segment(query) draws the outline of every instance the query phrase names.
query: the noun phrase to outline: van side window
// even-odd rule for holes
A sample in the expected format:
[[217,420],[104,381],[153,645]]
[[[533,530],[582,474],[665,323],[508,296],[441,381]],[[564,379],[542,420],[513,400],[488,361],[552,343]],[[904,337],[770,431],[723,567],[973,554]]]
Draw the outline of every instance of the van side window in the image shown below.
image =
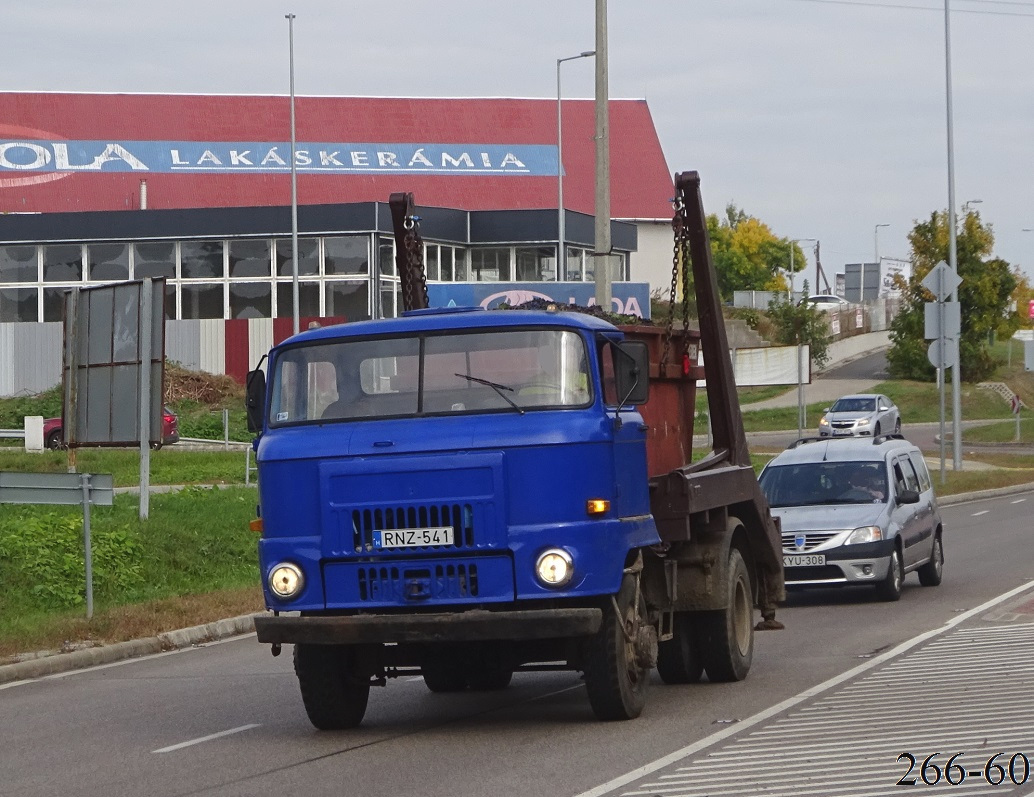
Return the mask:
[[907,457],[901,457],[895,461],[895,472],[896,480],[901,478],[903,486],[899,485],[898,490],[905,489],[913,490],[919,492],[920,490],[918,478],[912,465],[911,460]]
[[918,476],[921,489],[924,492],[931,489],[932,483],[927,466],[921,452],[911,452],[909,456]]

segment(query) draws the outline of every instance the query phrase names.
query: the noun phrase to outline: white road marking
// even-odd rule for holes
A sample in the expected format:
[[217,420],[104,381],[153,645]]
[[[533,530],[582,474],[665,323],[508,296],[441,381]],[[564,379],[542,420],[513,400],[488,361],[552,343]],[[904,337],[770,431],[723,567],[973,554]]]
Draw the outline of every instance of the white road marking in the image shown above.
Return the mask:
[[154,754],[165,753],[174,751],[199,744],[245,731],[253,728],[260,727],[260,724],[252,723],[212,734],[151,751]]
[[1012,504],[1016,504],[1025,502],[1027,500],[1024,498],[1023,498],[1011,501]]
[[982,514],[986,514],[991,510],[984,510],[977,512],[973,513],[973,517],[984,515]]
[[[576,797],[601,797],[629,784],[639,781],[663,768],[681,761],[730,737],[736,735],[771,718],[889,661],[899,657],[923,643],[942,636],[963,622],[1033,588],[1034,583],[1027,583],[1019,586],[976,607],[957,615],[940,627],[923,633],[818,685],[803,691],[740,722],[711,735],[587,791],[581,793]],[[785,741],[774,755],[781,760],[785,760],[786,746]],[[805,794],[798,786],[795,794]],[[737,769],[743,761],[739,761],[732,769]]]

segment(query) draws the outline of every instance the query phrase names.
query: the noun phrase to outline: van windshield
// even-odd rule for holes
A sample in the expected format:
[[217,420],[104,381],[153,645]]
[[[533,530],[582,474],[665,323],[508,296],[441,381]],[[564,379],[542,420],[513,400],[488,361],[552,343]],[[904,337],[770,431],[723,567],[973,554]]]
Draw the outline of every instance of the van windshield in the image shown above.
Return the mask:
[[270,425],[407,416],[493,412],[513,412],[586,406],[592,399],[586,347],[580,335],[569,330],[512,328],[502,331],[466,331],[459,333],[321,341],[286,349],[276,360],[271,380]]
[[816,462],[767,467],[758,479],[762,490],[772,507],[779,507],[871,503],[886,503],[888,494],[887,474],[884,462]]

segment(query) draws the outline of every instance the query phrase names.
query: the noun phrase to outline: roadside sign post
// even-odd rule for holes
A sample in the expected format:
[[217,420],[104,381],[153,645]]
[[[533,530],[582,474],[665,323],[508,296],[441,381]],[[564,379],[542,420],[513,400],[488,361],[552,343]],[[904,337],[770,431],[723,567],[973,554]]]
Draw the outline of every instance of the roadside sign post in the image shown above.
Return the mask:
[[1020,442],[1021,433],[1020,426],[1020,410],[1022,403],[1018,395],[1017,394],[1013,394],[1010,401],[1011,403],[1011,410],[1015,417],[1016,427],[1015,431],[1014,442]]
[[[959,302],[947,300],[957,289],[962,279],[941,260],[921,282],[922,286],[935,295],[937,301],[925,304],[925,339],[933,339],[927,355],[931,363],[938,371],[940,459],[940,473],[942,485],[945,480],[945,390],[944,368],[954,368],[953,378],[959,367],[959,338],[961,334],[961,315]],[[958,451],[961,435],[961,420],[958,411],[953,411],[953,444]],[[960,456],[955,456],[953,462],[956,470],[961,469]]]
[[113,482],[111,474],[0,472],[0,503],[59,505],[81,505],[83,512],[83,527],[85,570],[85,591],[87,620],[93,617],[93,591],[91,525],[90,505],[111,506],[113,502]]

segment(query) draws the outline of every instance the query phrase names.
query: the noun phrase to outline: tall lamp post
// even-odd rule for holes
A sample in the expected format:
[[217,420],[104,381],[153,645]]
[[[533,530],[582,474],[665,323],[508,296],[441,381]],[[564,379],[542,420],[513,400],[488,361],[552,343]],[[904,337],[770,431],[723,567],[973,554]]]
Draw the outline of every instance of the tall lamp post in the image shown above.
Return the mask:
[[[800,332],[799,328],[795,330],[797,370],[798,402],[798,440],[803,436],[803,430],[805,423],[805,408],[803,390],[803,374],[802,351]],[[791,303],[793,302],[794,270],[794,245],[798,243],[815,243],[817,239],[809,238],[791,239],[790,256],[790,287]]]
[[562,121],[561,64],[568,61],[595,56],[595,51],[583,51],[578,55],[557,59],[556,64],[557,88],[557,174],[558,196],[558,246],[557,277],[558,281],[564,281],[567,277],[566,263],[565,222],[565,214],[563,196],[562,132]]
[[295,106],[294,49],[293,25],[295,17],[293,13],[284,16],[289,22],[290,95],[290,126],[291,148],[291,210],[292,232],[292,298],[293,334],[297,335],[300,330],[300,307],[298,273],[298,238],[297,193],[296,145]]
[[964,202],[962,206],[963,214],[965,217],[969,213],[971,205],[978,204],[982,203],[983,199],[972,199]]
[[878,266],[880,262],[879,245],[879,228],[892,226],[888,223],[882,223],[880,224],[876,224],[874,229],[875,261]]

